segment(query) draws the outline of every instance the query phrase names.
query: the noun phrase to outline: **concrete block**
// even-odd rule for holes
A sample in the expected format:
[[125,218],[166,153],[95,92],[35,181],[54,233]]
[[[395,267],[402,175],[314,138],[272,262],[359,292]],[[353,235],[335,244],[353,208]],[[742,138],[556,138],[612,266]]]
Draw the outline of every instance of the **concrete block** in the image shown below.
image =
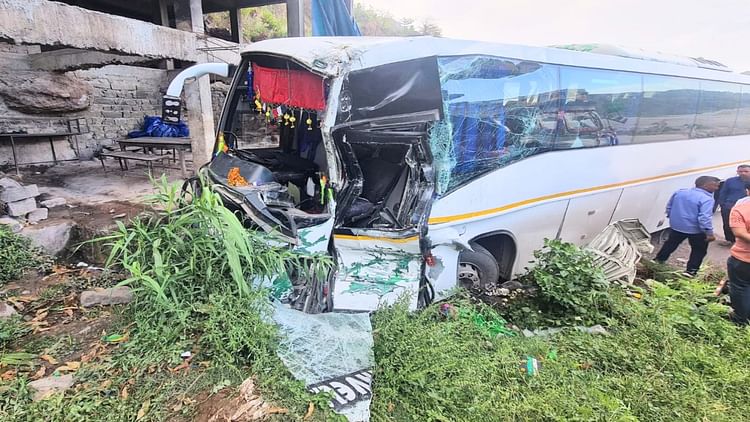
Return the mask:
[[51,198],[40,202],[41,206],[49,209],[50,208],[66,205],[66,199],[61,197],[54,197],[56,198]]
[[10,217],[0,217],[0,225],[8,227],[12,233],[17,233],[21,231],[23,227],[23,223],[22,225],[17,219]]
[[24,216],[30,212],[36,209],[36,200],[33,198],[29,198],[19,201],[6,203],[8,214],[13,217],[17,217]]
[[8,189],[9,188],[19,188],[23,186],[20,183],[15,180],[8,177],[2,177],[4,178],[0,178],[0,188]]
[[30,224],[37,223],[48,218],[48,208],[38,208],[28,213],[26,217]]
[[4,302],[0,302],[0,319],[6,319],[11,317],[12,316],[17,314],[17,312],[14,307]]
[[108,118],[121,118],[123,117],[123,113],[120,111],[102,111],[101,113],[103,117]]
[[98,305],[104,305],[125,304],[131,302],[133,299],[133,294],[130,288],[125,286],[114,287],[114,288],[94,290],[88,290],[81,293],[80,298],[81,307],[90,307]]
[[38,225],[24,227],[20,234],[30,239],[33,245],[41,248],[48,254],[53,256],[58,254],[64,250],[70,240],[73,223],[69,221],[58,222],[54,224],[48,221]]
[[75,381],[72,374],[66,374],[68,375],[56,376],[49,376],[29,383],[28,386],[35,391],[32,397],[32,401],[38,401],[56,393],[64,391],[72,387]]
[[28,185],[20,187],[12,188],[7,188],[0,191],[0,201],[7,203],[19,201],[29,198],[35,197],[39,195],[39,191],[37,185]]

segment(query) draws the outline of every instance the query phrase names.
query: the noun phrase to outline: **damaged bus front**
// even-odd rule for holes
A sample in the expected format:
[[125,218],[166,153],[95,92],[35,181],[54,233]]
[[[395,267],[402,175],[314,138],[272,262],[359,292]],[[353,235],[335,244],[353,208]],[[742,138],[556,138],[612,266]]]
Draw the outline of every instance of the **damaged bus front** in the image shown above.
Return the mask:
[[428,303],[435,295],[424,276],[426,263],[432,262],[426,242],[427,224],[434,188],[427,131],[441,116],[441,97],[435,58],[420,59],[350,72],[348,56],[281,53],[273,44],[288,46],[289,42],[259,42],[254,51],[246,53],[236,73],[222,113],[213,160],[203,170],[223,199],[226,206],[240,213],[252,227],[277,234],[282,242],[306,253],[330,253],[336,265],[326,279],[308,279],[286,273],[274,282],[274,293],[297,309],[313,313],[337,310],[370,311],[385,303],[392,303],[402,296],[409,296],[411,308]]

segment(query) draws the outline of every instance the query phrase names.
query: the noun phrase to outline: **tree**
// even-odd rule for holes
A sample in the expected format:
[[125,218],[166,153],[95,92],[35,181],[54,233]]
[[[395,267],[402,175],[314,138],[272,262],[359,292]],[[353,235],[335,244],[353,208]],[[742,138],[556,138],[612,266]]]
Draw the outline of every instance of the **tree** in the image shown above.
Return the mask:
[[436,24],[429,21],[425,21],[421,26],[418,31],[421,35],[428,35],[438,37],[442,36],[442,29]]

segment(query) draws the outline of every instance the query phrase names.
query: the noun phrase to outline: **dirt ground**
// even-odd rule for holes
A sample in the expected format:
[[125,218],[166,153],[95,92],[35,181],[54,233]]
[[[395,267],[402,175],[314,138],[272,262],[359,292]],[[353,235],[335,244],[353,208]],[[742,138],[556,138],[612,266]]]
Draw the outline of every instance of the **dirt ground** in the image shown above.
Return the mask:
[[[142,202],[145,196],[153,193],[153,187],[145,168],[132,166],[129,171],[121,171],[115,162],[107,161],[107,168],[106,173],[98,161],[76,161],[61,163],[55,166],[44,167],[40,166],[23,168],[21,172],[21,183],[26,184],[37,184],[41,193],[54,197],[63,197],[71,204],[95,204],[114,201],[135,202]],[[162,174],[166,175],[169,181],[177,181],[182,178],[179,170],[171,168],[156,167],[153,172],[154,178],[159,178]]]

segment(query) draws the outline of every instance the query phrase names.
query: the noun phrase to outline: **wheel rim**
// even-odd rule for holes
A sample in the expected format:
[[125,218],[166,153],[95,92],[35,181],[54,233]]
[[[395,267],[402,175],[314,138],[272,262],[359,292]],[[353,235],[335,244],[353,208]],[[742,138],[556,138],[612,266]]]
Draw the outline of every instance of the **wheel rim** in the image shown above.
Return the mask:
[[476,266],[471,263],[461,262],[459,264],[459,268],[458,275],[459,283],[465,287],[475,288],[481,286],[481,274],[479,270]]

